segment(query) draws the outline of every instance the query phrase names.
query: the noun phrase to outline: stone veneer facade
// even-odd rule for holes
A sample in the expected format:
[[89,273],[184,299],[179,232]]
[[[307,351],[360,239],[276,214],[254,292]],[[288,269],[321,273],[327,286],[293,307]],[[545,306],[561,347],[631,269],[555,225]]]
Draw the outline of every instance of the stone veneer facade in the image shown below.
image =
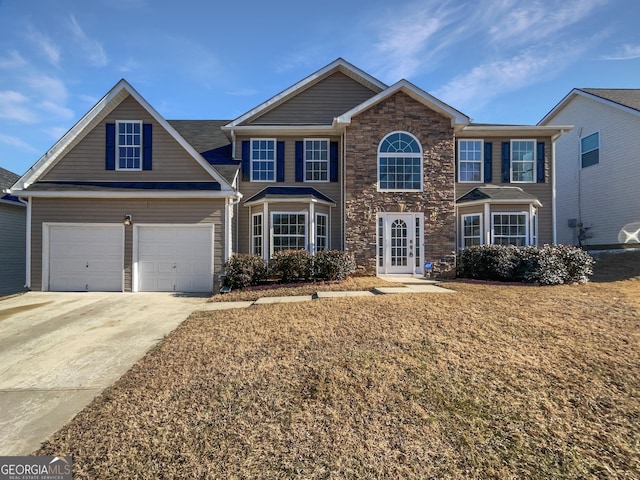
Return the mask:
[[[424,212],[424,259],[433,263],[435,276],[446,277],[455,277],[455,232],[456,228],[454,202],[454,132],[450,119],[416,101],[403,92],[398,92],[355,117],[347,129],[346,135],[345,170],[345,214],[346,218],[345,249],[354,252],[361,273],[376,275],[376,250],[377,228],[376,213],[384,212],[420,212]],[[422,192],[377,192],[377,149],[382,139],[388,134],[395,131],[406,131],[417,138],[423,149],[424,187]]]

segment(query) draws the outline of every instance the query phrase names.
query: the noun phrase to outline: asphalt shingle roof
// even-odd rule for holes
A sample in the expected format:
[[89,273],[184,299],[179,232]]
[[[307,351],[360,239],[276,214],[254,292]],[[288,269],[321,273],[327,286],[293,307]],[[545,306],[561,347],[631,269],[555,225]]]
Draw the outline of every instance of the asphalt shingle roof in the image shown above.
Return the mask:
[[468,192],[464,195],[457,199],[456,203],[462,203],[483,200],[511,200],[521,202],[531,202],[539,200],[536,197],[524,191],[520,187],[492,186],[488,186],[484,187],[477,187]]
[[578,90],[580,90],[627,107],[640,111],[640,89],[612,89],[590,88],[583,88]]
[[258,200],[268,196],[276,197],[299,196],[311,196],[324,201],[332,203],[336,203],[332,199],[328,197],[314,188],[310,187],[286,187],[267,187],[246,200],[245,203]]

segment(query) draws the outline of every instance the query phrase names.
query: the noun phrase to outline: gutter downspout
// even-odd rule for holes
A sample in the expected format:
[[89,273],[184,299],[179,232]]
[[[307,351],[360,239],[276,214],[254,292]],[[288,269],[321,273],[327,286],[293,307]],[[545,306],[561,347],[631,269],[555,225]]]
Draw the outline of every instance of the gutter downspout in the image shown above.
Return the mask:
[[18,197],[18,200],[22,203],[26,205],[27,211],[26,217],[25,254],[25,283],[24,287],[29,290],[31,286],[31,223],[32,211],[31,206],[32,204],[27,197]]

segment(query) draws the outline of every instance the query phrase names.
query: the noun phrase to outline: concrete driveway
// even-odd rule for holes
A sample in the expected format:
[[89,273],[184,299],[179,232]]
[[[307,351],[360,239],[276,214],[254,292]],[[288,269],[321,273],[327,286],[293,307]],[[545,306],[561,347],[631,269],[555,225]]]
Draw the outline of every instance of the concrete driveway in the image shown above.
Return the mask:
[[176,295],[168,293],[80,293],[31,292],[0,301],[0,456],[29,454],[39,447],[42,442],[59,429],[105,388],[113,383],[151,348],[175,328],[195,310],[206,302],[207,298]]

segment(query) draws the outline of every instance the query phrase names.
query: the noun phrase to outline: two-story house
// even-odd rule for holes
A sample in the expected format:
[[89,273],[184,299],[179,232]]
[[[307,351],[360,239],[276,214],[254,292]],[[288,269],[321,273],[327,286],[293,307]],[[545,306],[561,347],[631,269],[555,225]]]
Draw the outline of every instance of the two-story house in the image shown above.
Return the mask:
[[454,275],[456,249],[479,243],[535,244],[553,242],[553,142],[567,127],[481,125],[404,79],[389,86],[340,58],[232,121],[167,121],[123,79],[11,188],[11,194],[28,198],[28,282],[33,290],[211,291],[216,276],[232,253],[254,253],[268,259],[274,252],[285,249],[345,249],[354,252],[360,271],[367,274],[420,274],[428,260],[438,276]]

